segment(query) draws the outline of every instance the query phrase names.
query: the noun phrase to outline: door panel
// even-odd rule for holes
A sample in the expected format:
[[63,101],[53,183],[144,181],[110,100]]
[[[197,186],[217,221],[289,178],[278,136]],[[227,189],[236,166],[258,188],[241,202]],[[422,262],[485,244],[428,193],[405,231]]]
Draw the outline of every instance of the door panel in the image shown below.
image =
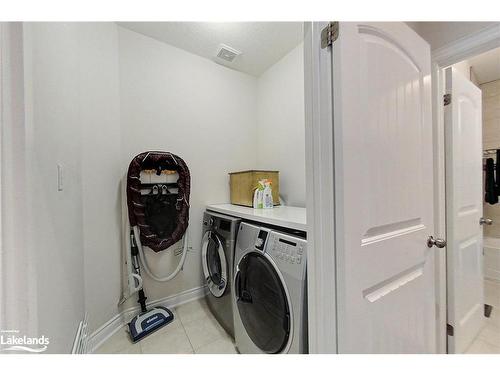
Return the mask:
[[435,351],[434,272],[434,249],[429,249],[426,244],[427,237],[433,234],[433,187],[432,128],[430,106],[430,53],[428,44],[403,23],[340,23],[339,36],[333,45],[335,172],[338,292],[338,347],[340,353],[426,353]]
[[445,71],[446,81],[446,92],[451,94],[451,103],[445,107],[446,156],[447,236],[448,241],[447,252],[447,269],[448,323],[454,327],[454,336],[448,336],[448,353],[464,353],[481,330],[484,321],[483,312],[484,299],[483,284],[483,262],[482,229],[479,222],[482,215],[483,202],[482,175],[482,137],[481,92],[475,85],[451,67]]

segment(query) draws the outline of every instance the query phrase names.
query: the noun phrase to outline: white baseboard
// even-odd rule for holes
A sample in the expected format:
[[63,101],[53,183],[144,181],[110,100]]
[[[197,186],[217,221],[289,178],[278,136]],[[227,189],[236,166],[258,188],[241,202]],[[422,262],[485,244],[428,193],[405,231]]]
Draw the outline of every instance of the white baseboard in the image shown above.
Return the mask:
[[88,345],[90,341],[88,333],[88,316],[89,315],[85,314],[84,318],[79,324],[74,341],[71,352],[71,354],[86,354],[88,350]]
[[[115,316],[96,330],[90,335],[89,349],[89,353],[93,353],[98,348],[108,339],[121,328],[125,326],[133,316],[137,315],[140,311],[140,306],[128,308]],[[173,308],[178,306],[201,298],[205,296],[207,292],[206,286],[201,286],[164,298],[149,302],[148,305],[164,305]]]

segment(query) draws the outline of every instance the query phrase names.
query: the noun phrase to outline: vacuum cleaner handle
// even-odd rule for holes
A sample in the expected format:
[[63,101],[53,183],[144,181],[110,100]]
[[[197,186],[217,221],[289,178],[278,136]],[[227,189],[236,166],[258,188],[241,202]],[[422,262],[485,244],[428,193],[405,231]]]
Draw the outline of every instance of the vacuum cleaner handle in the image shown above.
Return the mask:
[[129,293],[132,294],[139,292],[143,287],[143,280],[140,274],[138,262],[138,248],[133,231],[131,228],[130,233],[130,250],[127,254],[127,261],[129,269],[128,275],[128,279]]
[[143,282],[142,277],[138,274],[131,272],[133,273],[129,273],[129,289],[131,293],[132,294],[137,292],[143,288]]

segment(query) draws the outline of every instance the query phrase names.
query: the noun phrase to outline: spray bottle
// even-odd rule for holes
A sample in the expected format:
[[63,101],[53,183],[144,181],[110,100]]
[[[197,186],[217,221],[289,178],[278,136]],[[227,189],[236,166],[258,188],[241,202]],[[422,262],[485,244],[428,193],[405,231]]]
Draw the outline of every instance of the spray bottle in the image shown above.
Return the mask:
[[263,198],[263,208],[273,208],[273,204],[272,189],[271,184],[272,184],[271,180],[266,179],[264,183]]
[[253,205],[253,207],[257,209],[262,208],[263,208],[264,202],[264,198],[265,180],[259,180],[257,184],[257,186],[254,192]]

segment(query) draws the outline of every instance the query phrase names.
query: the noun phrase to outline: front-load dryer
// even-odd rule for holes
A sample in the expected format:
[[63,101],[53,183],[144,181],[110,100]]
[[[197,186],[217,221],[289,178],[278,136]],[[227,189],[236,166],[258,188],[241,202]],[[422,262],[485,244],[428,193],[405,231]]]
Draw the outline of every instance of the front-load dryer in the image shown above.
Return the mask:
[[247,223],[241,222],[235,250],[235,263],[233,291],[233,301],[236,347],[240,353],[251,353],[296,354],[308,352],[307,337],[307,312],[306,267],[307,241],[303,238]]
[[203,219],[203,228],[201,248],[203,273],[208,289],[208,293],[206,299],[208,306],[214,316],[224,329],[234,338],[234,325],[231,292],[231,286],[233,277],[234,249],[235,243],[240,221],[240,219],[213,212],[205,211]]

